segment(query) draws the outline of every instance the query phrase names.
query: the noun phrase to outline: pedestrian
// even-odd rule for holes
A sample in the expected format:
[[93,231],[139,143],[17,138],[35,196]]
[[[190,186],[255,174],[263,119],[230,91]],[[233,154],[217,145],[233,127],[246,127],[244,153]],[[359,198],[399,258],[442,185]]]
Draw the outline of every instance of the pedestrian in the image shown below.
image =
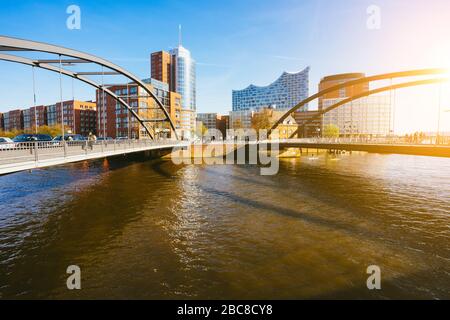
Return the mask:
[[93,146],[95,142],[97,139],[97,137],[91,132],[89,132],[88,139],[88,144],[90,149],[93,150]]

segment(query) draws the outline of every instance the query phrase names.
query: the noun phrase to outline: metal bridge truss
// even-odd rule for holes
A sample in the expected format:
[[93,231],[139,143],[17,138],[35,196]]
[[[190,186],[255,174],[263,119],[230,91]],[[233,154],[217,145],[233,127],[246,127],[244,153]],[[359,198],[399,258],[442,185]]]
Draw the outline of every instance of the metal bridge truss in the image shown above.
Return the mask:
[[[295,112],[309,103],[327,94],[346,88],[361,84],[384,80],[389,80],[401,78],[427,76],[448,74],[448,70],[440,68],[433,69],[424,69],[399,72],[376,75],[368,77],[365,77],[339,84],[323,90],[305,99],[285,113],[272,127],[269,131],[269,135],[286,119]],[[296,132],[294,132],[293,136],[305,128],[306,125],[320,118],[325,114],[341,106],[364,97],[388,91],[410,87],[440,83],[449,81],[449,79],[442,77],[413,81],[390,85],[372,90],[366,91],[343,100],[320,111],[316,114],[305,120],[300,124]]]
[[[173,134],[178,139],[177,131],[168,111],[152,90],[149,89],[145,83],[136,76],[122,68],[106,60],[93,55],[70,49],[45,43],[0,36],[0,52],[35,52],[48,53],[58,55],[58,59],[49,59],[45,60],[31,59],[9,54],[0,53],[0,60],[32,66],[61,74],[83,82],[103,92],[111,97],[127,109],[133,118],[134,117],[145,130],[151,139],[155,139],[156,135],[155,124],[163,122],[169,122]],[[146,94],[156,102],[157,108],[145,108],[148,109],[156,109],[161,110],[163,114],[163,118],[157,119],[145,118],[133,109],[123,98],[136,98],[136,96],[127,92],[127,96],[118,96],[107,88],[109,85],[100,84],[86,77],[89,76],[99,76],[122,76],[128,79],[128,81],[143,89]],[[70,71],[62,68],[62,64],[73,67],[78,67],[86,64],[90,64],[101,67],[101,71]]]

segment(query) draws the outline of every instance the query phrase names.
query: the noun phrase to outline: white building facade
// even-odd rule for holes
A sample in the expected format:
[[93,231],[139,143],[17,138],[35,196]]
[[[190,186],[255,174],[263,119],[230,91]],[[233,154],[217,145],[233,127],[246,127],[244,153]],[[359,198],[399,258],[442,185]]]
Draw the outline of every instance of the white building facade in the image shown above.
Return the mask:
[[175,86],[175,91],[181,95],[181,105],[183,114],[182,125],[183,126],[182,130],[184,134],[184,139],[191,139],[194,134],[196,126],[196,65],[195,61],[192,57],[190,51],[180,45],[176,48],[171,50],[170,54],[172,57],[172,62],[174,65],[175,74],[172,75]]
[[[392,112],[390,96],[368,96],[343,105],[335,109],[324,114],[323,119],[323,127],[330,125],[334,125],[338,127],[341,136],[389,136],[392,132]],[[323,99],[323,108],[325,109],[345,99],[343,97],[338,99]]]

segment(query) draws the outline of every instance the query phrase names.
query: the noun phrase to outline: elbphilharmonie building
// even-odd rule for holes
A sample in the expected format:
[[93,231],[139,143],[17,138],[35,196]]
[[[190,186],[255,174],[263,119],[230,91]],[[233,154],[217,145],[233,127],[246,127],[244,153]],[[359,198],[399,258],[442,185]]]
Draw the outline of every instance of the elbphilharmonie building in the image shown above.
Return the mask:
[[[262,87],[251,85],[245,89],[241,90],[233,90],[232,95],[232,105],[233,111],[254,110],[258,109],[258,108],[271,106],[279,109],[286,110],[291,108],[296,105],[301,101],[307,98],[309,94],[309,74],[310,68],[308,67],[301,71],[296,73],[284,72],[277,80],[268,86]],[[306,111],[308,106],[303,106]]]

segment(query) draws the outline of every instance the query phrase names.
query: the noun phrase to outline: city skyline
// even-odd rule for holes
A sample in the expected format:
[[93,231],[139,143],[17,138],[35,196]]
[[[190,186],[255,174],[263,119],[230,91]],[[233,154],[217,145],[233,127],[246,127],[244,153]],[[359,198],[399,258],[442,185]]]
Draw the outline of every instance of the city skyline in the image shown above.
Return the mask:
[[225,0],[138,0],[132,1],[0,0],[0,300],[145,300],[150,314],[163,314],[165,318],[290,318],[308,301],[379,300],[450,300],[450,231],[450,0]]
[[[198,2],[194,5],[186,5],[179,1],[135,2],[136,10],[128,9],[119,4],[108,5],[79,2],[82,15],[81,30],[68,30],[64,24],[68,16],[65,11],[70,3],[42,1],[38,5],[27,0],[19,5],[10,1],[3,1],[2,5],[9,16],[1,16],[0,27],[1,33],[10,36],[45,41],[94,53],[121,65],[143,78],[149,77],[149,55],[152,51],[173,49],[177,42],[178,24],[183,25],[183,42],[197,60],[198,112],[216,112],[226,115],[231,108],[231,94],[233,89],[242,89],[252,83],[259,86],[271,84],[282,72],[297,72],[311,65],[309,93],[316,92],[321,78],[333,74],[362,71],[368,75],[386,72],[421,68],[449,66],[450,46],[445,43],[449,32],[447,14],[449,4],[445,1],[438,1],[428,4],[418,1],[376,1],[381,10],[381,23],[379,31],[367,29],[368,9],[372,1],[350,1],[343,6],[327,1],[281,1],[274,10],[268,1],[233,2],[232,10],[223,4]],[[437,89],[433,87],[398,91],[397,117],[396,133],[404,133],[405,129],[434,131],[437,119]],[[26,67],[0,62],[0,68],[5,71],[0,76],[3,86],[0,99],[0,112],[32,106],[31,71]],[[37,104],[48,104],[59,100],[56,90],[57,76],[37,69]],[[79,100],[91,100],[95,95],[92,90],[75,82],[75,94]],[[72,99],[71,79],[64,79],[64,100]],[[449,113],[442,113],[442,130],[450,130]],[[444,90],[442,108],[446,110],[450,104],[449,90]],[[146,31],[130,36],[125,25]],[[212,18],[219,14],[230,19],[222,21]],[[436,23],[432,26],[422,22],[431,19]],[[422,108],[428,105],[430,109],[424,116]],[[431,36],[414,37],[417,32]],[[408,121],[401,120],[403,115],[408,115]],[[276,39],[276,41],[263,41],[268,38]],[[135,13],[142,19],[133,19]],[[245,15],[251,10],[252,17]],[[19,25],[18,21],[29,21]]]

